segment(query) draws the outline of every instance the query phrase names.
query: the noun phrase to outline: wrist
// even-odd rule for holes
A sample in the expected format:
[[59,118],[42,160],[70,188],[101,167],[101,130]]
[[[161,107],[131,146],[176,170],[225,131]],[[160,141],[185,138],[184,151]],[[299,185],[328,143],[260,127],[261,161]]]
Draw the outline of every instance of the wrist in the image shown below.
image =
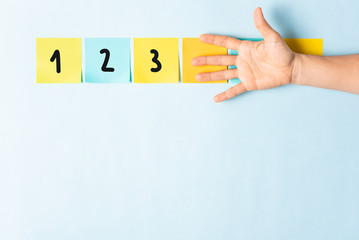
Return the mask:
[[291,84],[295,84],[300,85],[300,72],[302,58],[302,54],[296,53],[294,53],[293,63],[292,66],[291,83]]

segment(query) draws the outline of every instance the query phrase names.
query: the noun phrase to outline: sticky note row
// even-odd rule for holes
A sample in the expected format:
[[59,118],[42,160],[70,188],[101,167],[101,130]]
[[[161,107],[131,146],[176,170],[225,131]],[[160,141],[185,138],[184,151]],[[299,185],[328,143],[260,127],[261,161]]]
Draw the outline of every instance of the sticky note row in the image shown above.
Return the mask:
[[[84,41],[85,45],[84,50],[84,72],[82,68],[82,38],[37,38],[36,43],[36,83],[79,83],[83,82],[83,74],[85,83],[127,83],[131,82],[131,63],[130,38],[86,38]],[[138,83],[178,83],[180,79],[179,48],[179,38],[134,38],[133,53],[133,78],[133,82]],[[202,72],[212,72],[227,69],[226,66],[206,66],[194,67],[191,63],[192,58],[199,56],[232,54],[237,55],[237,51],[203,43],[197,38],[182,38],[182,83],[203,83],[196,80],[196,74]],[[323,43],[322,39],[285,39],[286,42],[293,51],[308,54],[319,55],[323,55]],[[226,83],[227,79],[222,81],[211,81],[211,83]],[[259,41],[263,39],[247,39],[242,40]],[[233,79],[229,82],[240,82],[240,79]],[[228,68],[235,68],[235,66],[229,66]]]

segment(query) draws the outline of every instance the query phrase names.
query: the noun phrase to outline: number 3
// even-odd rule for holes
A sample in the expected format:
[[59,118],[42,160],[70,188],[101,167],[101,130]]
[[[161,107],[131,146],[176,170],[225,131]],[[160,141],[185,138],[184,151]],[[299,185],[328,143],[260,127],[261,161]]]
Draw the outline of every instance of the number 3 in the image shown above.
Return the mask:
[[152,60],[156,65],[157,63],[157,67],[155,68],[151,68],[151,72],[159,72],[161,70],[162,66],[159,60],[158,61],[159,54],[157,50],[153,49],[152,50],[151,48],[150,53],[154,54],[154,58],[153,56]]

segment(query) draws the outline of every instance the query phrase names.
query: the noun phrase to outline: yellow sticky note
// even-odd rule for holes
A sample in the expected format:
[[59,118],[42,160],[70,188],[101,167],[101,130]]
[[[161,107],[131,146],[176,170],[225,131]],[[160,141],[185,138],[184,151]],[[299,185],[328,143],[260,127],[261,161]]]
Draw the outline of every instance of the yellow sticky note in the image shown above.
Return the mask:
[[179,69],[178,38],[134,38],[134,83],[179,83]]
[[196,74],[203,72],[211,72],[223,70],[227,69],[227,66],[192,66],[191,60],[195,57],[201,56],[218,55],[227,55],[227,48],[217,46],[203,43],[197,38],[183,38],[183,45],[182,43],[183,49],[183,77],[182,82],[185,83],[226,83],[228,80],[212,81],[207,81],[205,82],[196,80]]
[[284,38],[284,40],[291,50],[297,53],[307,54],[316,55],[323,55],[323,39],[315,39],[295,38]]
[[82,81],[81,70],[82,72],[81,59],[81,38],[36,38],[36,83],[81,83]]

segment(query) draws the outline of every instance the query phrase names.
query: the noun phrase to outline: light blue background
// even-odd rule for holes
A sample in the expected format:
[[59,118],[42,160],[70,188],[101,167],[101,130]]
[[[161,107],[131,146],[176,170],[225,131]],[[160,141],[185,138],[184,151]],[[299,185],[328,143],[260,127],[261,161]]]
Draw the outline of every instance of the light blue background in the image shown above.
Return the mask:
[[[85,57],[85,62],[84,66],[85,72],[85,82],[92,83],[129,83],[131,78],[130,69],[131,62],[130,55],[130,38],[86,38],[83,42],[85,45],[85,49],[84,53]],[[105,72],[101,70],[101,68],[104,62],[106,54],[104,53],[102,54],[99,52],[103,49],[108,49],[110,53],[107,68],[114,68],[114,72]]]
[[0,5],[0,239],[52,240],[61,239],[121,239],[125,240],[210,239],[359,239],[359,199],[359,96],[335,91],[299,86],[287,86],[265,91],[251,92],[224,103],[216,104],[211,100],[214,95],[228,88],[232,84],[81,84],[61,85],[35,84],[35,37],[195,37],[202,33],[228,34],[237,37],[261,37],[253,25],[253,9],[262,5],[267,20],[285,37],[324,38],[324,54],[359,53],[358,1],[290,0],[244,1],[183,0],[179,1],[96,1],[92,0],[51,2],[43,0],[27,1],[15,1],[5,0]]

